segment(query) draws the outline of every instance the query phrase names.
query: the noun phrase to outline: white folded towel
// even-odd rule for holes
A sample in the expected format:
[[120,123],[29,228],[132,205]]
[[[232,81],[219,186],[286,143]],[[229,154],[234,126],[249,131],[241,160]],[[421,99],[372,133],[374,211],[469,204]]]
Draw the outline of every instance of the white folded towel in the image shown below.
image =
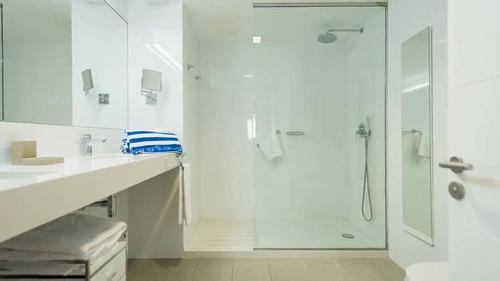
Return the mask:
[[279,140],[277,134],[276,134],[273,129],[273,133],[267,136],[261,140],[259,141],[258,145],[260,149],[266,158],[267,160],[271,161],[282,156],[283,154]]
[[430,160],[431,154],[431,149],[428,137],[424,137],[423,133],[417,133],[416,135],[415,133],[414,147],[415,147],[417,151],[417,155],[424,158],[429,158]]

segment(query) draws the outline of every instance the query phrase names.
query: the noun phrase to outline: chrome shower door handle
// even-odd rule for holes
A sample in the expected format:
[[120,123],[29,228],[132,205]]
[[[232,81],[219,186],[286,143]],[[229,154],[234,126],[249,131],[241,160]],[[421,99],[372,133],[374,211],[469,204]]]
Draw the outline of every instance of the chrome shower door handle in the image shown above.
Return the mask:
[[465,170],[471,170],[473,169],[473,165],[468,163],[465,163],[461,158],[454,156],[452,157],[451,157],[449,161],[439,162],[439,167],[443,168],[447,168],[458,174],[463,172]]

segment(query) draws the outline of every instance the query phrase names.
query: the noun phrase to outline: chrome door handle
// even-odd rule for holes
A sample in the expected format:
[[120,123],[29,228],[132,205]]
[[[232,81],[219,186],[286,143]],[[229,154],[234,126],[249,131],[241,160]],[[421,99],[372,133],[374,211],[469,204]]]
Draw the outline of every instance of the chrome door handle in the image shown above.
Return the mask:
[[449,161],[439,162],[439,167],[443,168],[447,168],[458,174],[463,172],[465,170],[471,170],[473,169],[473,165],[468,163],[465,163],[461,158],[454,156],[452,157],[451,157]]

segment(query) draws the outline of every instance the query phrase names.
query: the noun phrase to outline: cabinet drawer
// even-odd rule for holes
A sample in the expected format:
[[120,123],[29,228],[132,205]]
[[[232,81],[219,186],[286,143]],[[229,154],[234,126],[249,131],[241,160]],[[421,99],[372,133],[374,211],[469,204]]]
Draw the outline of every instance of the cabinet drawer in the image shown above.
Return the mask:
[[126,252],[127,251],[123,250],[104,266],[91,278],[91,281],[120,281],[125,274],[126,268]]

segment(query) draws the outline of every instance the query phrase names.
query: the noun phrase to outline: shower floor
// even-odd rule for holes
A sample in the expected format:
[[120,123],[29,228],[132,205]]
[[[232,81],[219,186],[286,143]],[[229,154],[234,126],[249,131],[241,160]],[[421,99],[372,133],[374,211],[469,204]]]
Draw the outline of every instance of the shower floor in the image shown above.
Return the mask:
[[203,219],[197,221],[194,226],[191,241],[189,241],[185,247],[185,251],[206,252],[230,251],[239,252],[252,251],[256,244],[256,239],[255,224],[254,220],[237,220],[215,219]]
[[[252,251],[256,249],[348,249],[371,248],[384,248],[380,244],[347,221],[331,220],[303,221],[267,221],[211,219],[204,219],[199,221],[194,225],[192,238],[186,245],[185,251],[204,252],[239,252]],[[354,239],[345,239],[342,234],[353,234]]]
[[[284,221],[277,221],[268,220],[264,221],[256,221],[257,244],[255,248],[272,249],[277,249],[281,248],[286,249],[335,249],[368,248],[382,248],[375,241],[358,229],[348,221],[332,220],[326,220],[308,221],[304,220]],[[344,234],[351,234],[355,237],[352,239],[347,239],[342,236]]]

